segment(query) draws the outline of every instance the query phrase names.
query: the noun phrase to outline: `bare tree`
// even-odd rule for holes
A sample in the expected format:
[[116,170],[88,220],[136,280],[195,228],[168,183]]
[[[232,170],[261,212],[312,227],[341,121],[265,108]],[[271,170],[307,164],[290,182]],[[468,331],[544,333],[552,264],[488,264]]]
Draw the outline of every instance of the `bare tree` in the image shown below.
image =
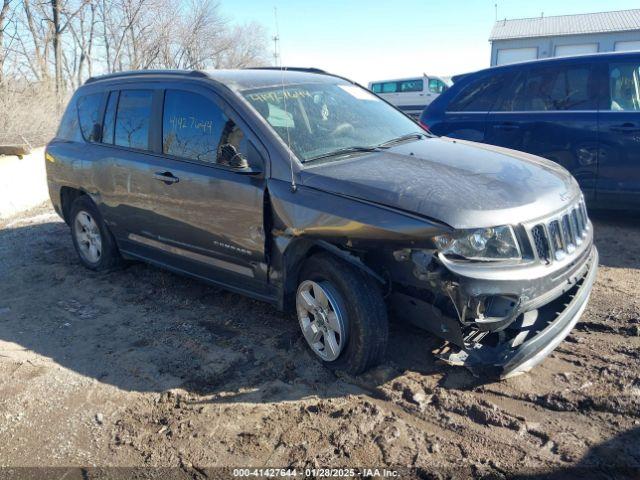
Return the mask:
[[55,87],[56,93],[60,100],[63,89],[63,63],[62,40],[62,35],[69,26],[73,20],[91,0],[82,0],[79,5],[75,5],[73,10],[64,12],[63,18],[62,0],[50,0],[51,10],[51,18],[49,19],[52,24],[52,29],[53,33],[52,42],[54,53],[55,81]]
[[0,85],[4,84],[3,83],[4,77],[3,73],[4,71],[4,65],[6,56],[4,44],[4,34],[7,27],[8,22],[10,13],[11,0],[3,0],[1,5],[0,12]]
[[[15,135],[34,130],[52,132],[58,118],[49,112],[60,112],[61,102],[89,76],[113,71],[155,68],[200,69],[241,67],[266,63],[267,36],[262,26],[254,23],[237,25],[222,15],[217,0],[51,0],[0,0],[0,84],[4,84],[0,99],[0,112],[21,112],[10,116],[0,114],[0,132]],[[48,134],[39,133],[39,143]]]
[[[156,12],[159,0],[117,0],[110,2],[100,1],[98,5],[100,18],[102,22],[102,41],[105,48],[105,54],[108,72],[126,69],[138,69],[143,68],[149,63],[148,54],[159,47],[149,40],[154,34],[154,20],[152,12]],[[169,3],[166,8],[170,8]]]
[[24,13],[24,18],[23,20],[30,35],[31,45],[28,45],[26,36],[18,35],[21,51],[21,56],[27,63],[36,79],[47,82],[50,76],[47,62],[52,35],[51,23],[43,20],[46,18],[41,4],[37,4],[35,10],[31,6],[30,0],[22,0]]
[[264,44],[265,46],[267,35],[263,26],[254,22],[251,22],[246,24],[234,26],[226,35],[226,40],[227,48],[219,52],[214,60],[214,68],[240,68],[265,65],[267,63]]
[[172,62],[168,63],[171,68],[200,69],[211,67],[218,50],[229,48],[227,36],[228,26],[228,21],[219,14],[219,8],[218,4],[210,0],[192,1],[186,12],[174,26],[172,36],[176,41],[164,44],[173,51],[171,51]]
[[[98,21],[96,13],[97,9],[96,2],[91,2],[84,4],[75,17],[68,22],[68,28],[71,35],[71,46],[67,48],[63,48],[64,64],[68,79],[72,86],[78,86],[82,83],[84,76],[84,70],[86,64],[88,77],[92,75],[93,67],[93,52]],[[65,50],[70,52],[71,59],[67,58]]]

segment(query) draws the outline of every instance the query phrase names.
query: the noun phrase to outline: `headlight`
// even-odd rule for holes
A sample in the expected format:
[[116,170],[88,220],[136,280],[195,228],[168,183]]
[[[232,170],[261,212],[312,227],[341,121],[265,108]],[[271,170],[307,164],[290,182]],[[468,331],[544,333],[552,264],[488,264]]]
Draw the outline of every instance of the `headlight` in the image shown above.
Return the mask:
[[446,234],[440,235],[434,238],[438,251],[446,255],[452,255],[461,257],[472,260],[496,260],[521,259],[521,254],[513,229],[509,226],[501,226],[499,227],[464,230],[457,230],[450,234]]

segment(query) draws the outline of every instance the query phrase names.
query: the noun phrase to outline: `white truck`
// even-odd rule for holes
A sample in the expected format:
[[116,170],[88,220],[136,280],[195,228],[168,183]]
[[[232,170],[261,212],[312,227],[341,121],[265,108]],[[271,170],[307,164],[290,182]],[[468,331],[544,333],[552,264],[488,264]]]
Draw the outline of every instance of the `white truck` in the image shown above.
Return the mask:
[[434,76],[429,76],[424,73],[422,77],[415,77],[398,79],[384,80],[370,82],[368,86],[370,90],[401,110],[407,114],[415,117],[419,117],[424,108],[432,102],[438,95],[446,90],[451,83],[447,78]]

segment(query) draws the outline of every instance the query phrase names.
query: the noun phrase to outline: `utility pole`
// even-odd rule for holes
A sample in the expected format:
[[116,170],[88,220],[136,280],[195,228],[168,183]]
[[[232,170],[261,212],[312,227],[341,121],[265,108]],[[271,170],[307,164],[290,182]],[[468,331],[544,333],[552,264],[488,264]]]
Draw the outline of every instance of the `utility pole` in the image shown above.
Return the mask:
[[278,43],[280,40],[279,33],[279,29],[277,13],[277,7],[274,7],[274,15],[276,31],[274,36],[272,38],[274,45],[273,55],[274,61],[274,66],[277,67],[279,63],[280,57],[278,47]]
[[279,61],[278,46],[279,36],[275,34],[272,38],[274,45],[273,55],[274,61],[274,66],[278,66]]

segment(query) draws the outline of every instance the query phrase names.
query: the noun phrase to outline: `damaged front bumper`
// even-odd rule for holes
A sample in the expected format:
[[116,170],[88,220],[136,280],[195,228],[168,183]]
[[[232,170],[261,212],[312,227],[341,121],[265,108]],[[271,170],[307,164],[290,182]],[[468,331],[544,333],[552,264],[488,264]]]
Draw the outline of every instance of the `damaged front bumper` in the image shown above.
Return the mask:
[[485,376],[507,378],[527,372],[549,355],[564,339],[577,323],[586,307],[597,272],[598,254],[596,247],[592,245],[585,253],[586,260],[577,264],[561,281],[554,289],[521,305],[519,316],[505,328],[488,334],[479,341],[465,342],[465,348],[455,349],[448,348],[438,354],[439,358],[450,364],[463,365],[476,372]]

